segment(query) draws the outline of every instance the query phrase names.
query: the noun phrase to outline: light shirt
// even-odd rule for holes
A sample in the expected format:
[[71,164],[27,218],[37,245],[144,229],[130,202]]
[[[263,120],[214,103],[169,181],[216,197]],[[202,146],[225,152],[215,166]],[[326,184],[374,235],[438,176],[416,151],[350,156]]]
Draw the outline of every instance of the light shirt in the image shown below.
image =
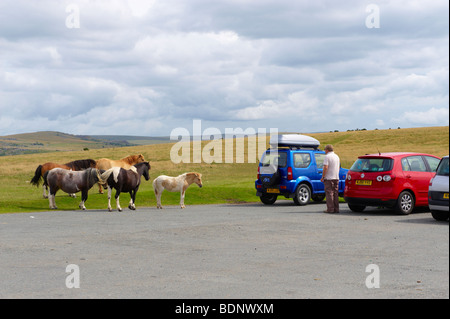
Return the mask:
[[324,180],[339,180],[340,160],[339,156],[337,155],[333,152],[328,152],[324,159],[323,165],[327,165],[328,169],[325,176],[323,176]]

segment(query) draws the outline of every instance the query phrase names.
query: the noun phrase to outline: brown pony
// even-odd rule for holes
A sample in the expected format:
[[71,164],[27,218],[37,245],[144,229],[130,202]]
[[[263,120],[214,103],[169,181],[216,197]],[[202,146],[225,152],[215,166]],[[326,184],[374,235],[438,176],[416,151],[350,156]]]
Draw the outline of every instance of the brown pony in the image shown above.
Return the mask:
[[[74,161],[64,164],[59,164],[51,162],[46,163],[38,166],[33,177],[30,182],[32,185],[36,185],[38,187],[41,179],[45,174],[47,172],[54,168],[62,168],[67,170],[78,171],[84,170],[88,168],[96,168],[96,161],[92,159],[85,159],[83,160],[78,160]],[[47,187],[47,182],[44,178],[43,189],[43,197],[47,199],[47,193],[46,195]]]
[[[113,167],[120,167],[128,170],[129,169],[134,165],[145,161],[144,157],[141,153],[137,155],[131,155],[126,157],[119,160],[112,160],[105,158],[104,158],[97,160],[97,164],[96,168],[101,170],[105,170],[105,171],[110,169]],[[103,194],[103,190],[102,185],[99,184],[99,193]]]

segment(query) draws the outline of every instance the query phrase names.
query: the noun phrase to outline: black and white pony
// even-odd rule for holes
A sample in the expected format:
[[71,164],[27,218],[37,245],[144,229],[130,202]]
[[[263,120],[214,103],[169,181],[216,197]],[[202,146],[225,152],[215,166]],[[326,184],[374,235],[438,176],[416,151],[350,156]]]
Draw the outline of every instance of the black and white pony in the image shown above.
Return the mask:
[[116,205],[119,212],[123,210],[120,206],[119,197],[121,192],[126,192],[130,193],[131,199],[128,208],[132,210],[136,210],[135,203],[135,198],[141,182],[141,175],[148,181],[150,177],[149,174],[150,166],[149,162],[142,162],[137,164],[136,164],[130,169],[126,169],[118,167],[114,167],[102,173],[101,177],[108,189],[108,210],[112,212],[111,203],[111,198],[112,188],[116,189],[115,200],[116,198]]

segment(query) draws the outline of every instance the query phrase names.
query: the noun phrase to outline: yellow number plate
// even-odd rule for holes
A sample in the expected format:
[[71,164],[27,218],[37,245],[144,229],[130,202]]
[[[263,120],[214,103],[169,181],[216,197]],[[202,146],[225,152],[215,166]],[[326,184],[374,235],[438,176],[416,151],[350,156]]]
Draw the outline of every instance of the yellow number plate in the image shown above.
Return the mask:
[[361,185],[368,186],[372,185],[372,180],[356,180],[355,183],[357,185]]
[[280,193],[279,189],[273,189],[269,188],[268,190],[267,188],[267,193],[273,193],[277,194]]
[[443,196],[444,199],[449,199],[449,193],[444,193]]

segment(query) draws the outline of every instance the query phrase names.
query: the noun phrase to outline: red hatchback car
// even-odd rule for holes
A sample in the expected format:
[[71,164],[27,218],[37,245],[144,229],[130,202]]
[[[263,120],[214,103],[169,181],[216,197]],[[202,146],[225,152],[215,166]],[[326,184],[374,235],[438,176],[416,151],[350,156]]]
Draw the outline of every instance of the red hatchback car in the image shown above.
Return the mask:
[[416,206],[428,206],[428,189],[430,180],[435,174],[436,169],[440,161],[439,157],[433,155],[418,153],[397,152],[391,153],[372,154],[359,157],[350,169],[347,175],[344,194],[344,198],[351,210],[357,212],[361,212],[368,206],[379,206],[393,208],[400,214],[410,214]]

